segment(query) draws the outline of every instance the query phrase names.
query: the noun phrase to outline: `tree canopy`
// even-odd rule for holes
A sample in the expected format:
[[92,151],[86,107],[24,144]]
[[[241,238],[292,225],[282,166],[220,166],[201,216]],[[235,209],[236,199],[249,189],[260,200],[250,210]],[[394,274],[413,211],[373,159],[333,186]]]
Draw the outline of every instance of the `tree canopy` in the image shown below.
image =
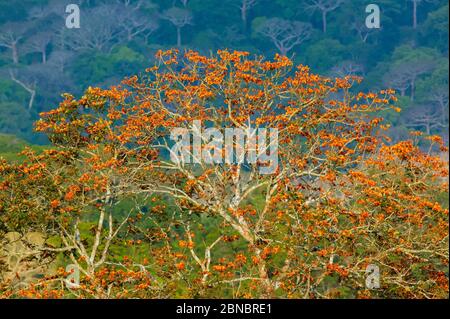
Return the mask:
[[[53,258],[54,269],[38,282],[6,276],[2,292],[5,297],[162,298],[172,297],[289,298],[369,297],[448,298],[448,188],[448,166],[439,153],[448,151],[441,137],[414,132],[405,140],[391,144],[386,132],[389,126],[377,115],[383,111],[399,112],[394,89],[359,92],[360,77],[327,77],[311,73],[310,68],[278,54],[270,60],[241,51],[220,50],[215,54],[206,56],[192,50],[182,54],[173,49],[157,52],[155,64],[140,75],[126,78],[121,84],[107,89],[89,87],[79,99],[67,93],[57,108],[41,114],[35,128],[48,136],[53,146],[40,152],[25,149],[26,160],[19,162],[2,161],[0,165],[0,229],[12,238],[21,238],[19,234],[39,232],[45,238],[34,244],[32,252],[23,249],[24,258]],[[195,120],[221,131],[231,126],[250,134],[252,128],[277,129],[278,153],[277,169],[269,174],[261,174],[262,162],[207,163],[203,161],[191,164],[171,160],[169,135],[178,127],[192,133]],[[380,265],[382,289],[370,290],[365,283],[367,266]],[[61,284],[70,273],[56,266],[74,264],[81,273],[81,281],[70,287]],[[189,145],[188,152],[216,152],[206,144],[199,150]],[[421,139],[428,141],[429,149],[424,151],[417,145]],[[237,140],[232,140],[234,149],[240,146]],[[199,132],[202,141],[209,138]]]

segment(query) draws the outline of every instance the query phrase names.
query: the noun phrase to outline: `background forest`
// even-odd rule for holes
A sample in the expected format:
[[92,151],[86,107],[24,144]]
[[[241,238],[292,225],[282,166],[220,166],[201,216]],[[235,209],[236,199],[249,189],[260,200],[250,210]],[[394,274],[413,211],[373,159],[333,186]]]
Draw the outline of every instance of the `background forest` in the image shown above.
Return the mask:
[[[155,51],[177,46],[183,49],[194,49],[204,54],[225,48],[248,51],[270,57],[277,53],[283,53],[293,58],[294,62],[309,65],[316,74],[335,76],[353,74],[365,77],[360,90],[375,90],[387,87],[394,88],[401,95],[399,105],[403,111],[399,113],[390,111],[382,115],[391,122],[390,135],[396,140],[404,138],[410,129],[441,135],[448,144],[448,1],[442,0],[354,0],[227,0],[84,0],[76,1],[54,0],[0,0],[0,135],[2,154],[20,149],[24,141],[11,138],[10,134],[34,144],[47,144],[46,136],[33,133],[33,124],[39,113],[53,108],[61,101],[60,92],[80,93],[89,86],[106,86],[117,83],[126,75],[136,74],[152,63]],[[81,10],[81,29],[67,29],[65,25],[65,8],[68,3],[79,3]],[[381,29],[367,29],[365,25],[366,5],[374,1],[381,8]]]

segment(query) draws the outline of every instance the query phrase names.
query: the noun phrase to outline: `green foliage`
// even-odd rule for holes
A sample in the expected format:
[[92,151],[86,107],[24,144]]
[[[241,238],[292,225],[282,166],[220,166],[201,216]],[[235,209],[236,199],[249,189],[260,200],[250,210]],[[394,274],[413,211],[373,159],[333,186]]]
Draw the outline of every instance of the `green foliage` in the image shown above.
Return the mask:
[[20,103],[24,103],[24,105],[27,101],[27,96],[28,98],[26,91],[18,85],[12,81],[8,79],[4,79],[0,78],[0,102],[9,102],[14,101]]
[[402,63],[415,63],[429,61],[434,61],[440,57],[440,53],[436,49],[432,48],[424,47],[414,48],[409,45],[403,45],[396,48],[393,53],[391,60],[393,65],[398,65]]
[[308,47],[305,51],[305,60],[307,65],[313,65],[318,72],[325,72],[334,66],[340,61],[344,60],[347,51],[345,47],[337,40],[331,39],[325,38],[327,39],[320,40],[313,44]]
[[22,139],[10,134],[0,134],[0,157],[10,161],[20,161],[24,159],[24,157],[18,154],[21,152],[27,147],[29,147],[37,151],[43,150],[46,147],[36,145],[32,145]]
[[108,54],[91,52],[81,55],[74,64],[72,72],[75,74],[76,81],[80,83],[101,83],[113,75],[121,77],[127,73],[131,74],[134,71],[136,71],[140,68],[144,61],[144,56],[125,46],[117,47],[111,54]]
[[420,101],[427,101],[430,99],[430,95],[438,90],[442,90],[443,91],[448,90],[449,63],[447,59],[443,58],[438,60],[436,69],[429,75],[421,79],[417,83],[417,96]]
[[26,141],[23,140],[12,135],[1,134],[0,137],[0,148],[3,154],[4,153],[17,153],[23,150],[23,148],[29,145]]
[[[449,10],[449,6],[447,2],[447,4],[443,6],[435,11],[430,13],[424,23],[421,27],[421,34],[423,42],[430,46],[437,47],[443,52],[448,52],[449,47],[448,43],[449,29],[449,18],[448,14]],[[430,37],[431,33],[434,36]]]
[[31,116],[27,110],[23,106],[13,102],[0,102],[0,132],[11,134],[15,134],[21,137],[27,138],[31,137],[27,134],[29,133],[29,128],[32,124]]

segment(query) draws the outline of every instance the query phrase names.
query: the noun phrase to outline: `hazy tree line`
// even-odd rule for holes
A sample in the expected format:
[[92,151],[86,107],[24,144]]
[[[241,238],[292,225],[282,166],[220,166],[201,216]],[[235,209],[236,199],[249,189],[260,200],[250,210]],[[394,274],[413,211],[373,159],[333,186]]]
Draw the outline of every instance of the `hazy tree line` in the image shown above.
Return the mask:
[[[268,56],[278,53],[292,57],[296,62],[309,65],[315,72],[332,76],[357,75],[364,77],[363,87],[368,90],[391,87],[397,90],[400,97],[399,104],[403,109],[402,113],[389,112],[382,114],[392,122],[390,133],[395,139],[404,137],[409,129],[416,129],[432,134],[441,134],[448,142],[448,0],[382,0],[376,1],[356,0],[151,0],[11,0],[0,2],[0,133],[13,134],[33,142],[45,142],[44,138],[32,132],[32,124],[40,112],[54,108],[60,99],[60,93],[66,91],[80,93],[89,85],[106,86],[118,82],[123,76],[139,72],[151,63],[156,50],[173,47],[198,50],[205,53],[223,48],[230,48]],[[68,3],[79,3],[81,11],[81,29],[67,29],[65,25],[65,8]],[[381,29],[368,29],[365,24],[365,6],[376,2],[381,8]]]

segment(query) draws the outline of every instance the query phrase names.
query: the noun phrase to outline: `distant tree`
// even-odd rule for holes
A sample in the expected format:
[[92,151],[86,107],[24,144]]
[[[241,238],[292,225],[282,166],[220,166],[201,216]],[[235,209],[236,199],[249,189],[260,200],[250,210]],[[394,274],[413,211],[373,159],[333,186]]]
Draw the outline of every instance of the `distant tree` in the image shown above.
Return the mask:
[[41,55],[41,60],[44,65],[47,61],[47,53],[48,47],[52,42],[55,36],[56,35],[52,32],[45,31],[36,34],[29,38],[25,44],[27,48],[30,52],[39,52]]
[[370,35],[376,32],[376,30],[380,30],[378,29],[368,29],[364,21],[359,19],[355,19],[355,20],[351,25],[351,29],[356,31],[356,32],[363,43],[366,43]]
[[387,73],[384,75],[383,80],[383,84],[396,90],[399,91],[401,96],[405,96],[407,91],[410,86],[410,81],[408,73],[408,71],[406,68],[399,66],[401,67],[396,67],[392,69]]
[[78,0],[78,3],[81,5],[86,5],[87,7],[91,7],[93,4],[93,0]]
[[182,2],[183,7],[185,7],[186,8],[189,1],[190,0],[180,0],[181,4]]
[[[304,51],[303,55],[306,63],[309,65],[313,66],[316,70],[320,70],[320,72],[326,73],[330,71],[333,67],[346,60],[348,53],[348,48],[335,39],[325,37],[322,39],[314,42],[309,45]],[[323,52],[332,52],[332,54],[323,54]]]
[[392,54],[391,61],[389,66],[391,70],[400,70],[402,74],[408,78],[410,83],[410,94],[411,100],[415,100],[416,86],[416,82],[433,71],[439,66],[445,65],[446,59],[442,59],[438,50],[425,47],[414,47],[410,45],[402,45],[397,47]]
[[239,0],[240,4],[238,6],[240,11],[242,23],[244,30],[247,28],[248,11],[255,6],[258,2],[258,0]]
[[431,105],[440,111],[440,117],[443,128],[448,127],[449,117],[449,63],[446,58],[435,59],[436,67],[430,75],[422,78],[417,81],[417,86],[416,94],[418,103],[426,105]]
[[73,88],[72,83],[69,77],[58,70],[50,63],[45,64],[34,64],[22,68],[10,69],[8,71],[10,79],[23,88],[29,94],[28,109],[31,110],[34,106],[39,93],[39,97],[48,101],[49,102],[56,102],[58,98],[53,92],[56,90],[65,90]]
[[58,72],[64,73],[65,70],[68,64],[73,57],[74,57],[74,53],[70,51],[66,50],[59,50],[52,52],[52,53],[48,61],[49,64],[54,66],[60,71]]
[[447,85],[442,85],[442,86],[435,88],[430,92],[429,97],[429,101],[436,104],[441,111],[441,116],[440,116],[443,127],[448,127],[449,115],[449,89]]
[[28,11],[28,16],[32,19],[41,20],[51,15],[55,15],[60,17],[64,17],[66,13],[65,10],[66,6],[71,2],[69,1],[53,0],[49,0],[49,1],[38,4],[32,7]]
[[419,76],[426,73],[430,72],[436,65],[432,61],[414,61],[404,62],[393,66],[390,71],[385,78],[386,84],[390,83],[392,87],[400,90],[403,97],[407,89],[410,88],[410,98],[413,102],[415,98],[415,90],[416,82]]
[[225,27],[223,40],[224,38],[226,42],[227,43],[234,44],[245,39],[245,35],[243,35],[238,26],[239,25],[233,25]]
[[311,24],[298,21],[290,21],[279,18],[270,18],[261,23],[257,28],[256,32],[268,37],[284,57],[296,46],[301,44],[311,36],[312,30]]
[[449,7],[448,2],[446,5],[441,7],[435,11],[428,14],[426,21],[422,25],[420,29],[421,37],[421,42],[427,45],[427,46],[438,47],[440,48],[441,52],[448,52],[449,47],[448,43],[449,31]]
[[152,17],[147,18],[146,26],[144,31],[143,32],[143,36],[145,40],[145,44],[149,42],[150,35],[151,37],[157,29],[158,30],[160,28],[160,24],[157,17],[156,16],[152,16]]
[[49,15],[53,10],[48,6],[46,6],[42,4],[43,5],[31,7],[28,13],[29,18],[34,19],[42,19]]
[[409,110],[405,118],[405,126],[409,128],[419,129],[423,129],[427,135],[432,134],[434,129],[443,128],[444,126],[442,123],[442,116],[441,111],[431,105],[418,105]]
[[25,33],[27,29],[26,23],[20,22],[10,22],[12,23],[7,23],[1,26],[0,33],[0,47],[5,47],[11,50],[12,56],[12,60],[14,64],[19,64],[19,52],[18,45],[24,38]]
[[[126,7],[131,8],[134,10],[139,10],[143,5],[144,4],[144,0],[116,0],[116,4],[117,3]],[[110,3],[110,1],[109,0],[104,3]],[[145,2],[149,2],[147,1],[145,1]]]
[[74,29],[67,33],[65,29],[62,31],[66,33],[67,44],[73,50],[79,51],[92,49],[103,52],[110,52],[117,43],[116,41],[124,30],[120,27],[116,20],[119,14],[116,5],[104,5],[103,6],[95,7],[86,11],[83,15],[83,27],[79,29]]
[[136,36],[143,35],[147,38],[156,31],[159,27],[158,22],[155,17],[148,17],[148,15],[138,10],[139,6],[132,7],[129,5],[120,5],[116,8],[117,16],[116,14],[117,23],[124,31],[126,41],[132,41]]
[[321,12],[322,22],[322,30],[325,34],[326,33],[327,29],[327,14],[335,10],[345,2],[345,0],[310,0],[307,5],[306,8],[312,12],[319,11]]
[[332,75],[337,77],[354,76],[358,76],[363,75],[364,72],[364,68],[362,64],[354,62],[354,61],[347,60],[340,63],[334,67],[332,68],[331,73]]
[[417,27],[417,16],[418,6],[423,3],[426,2],[437,2],[434,0],[408,0],[408,1],[412,2],[413,10],[412,16],[413,18],[413,28],[416,29]]
[[190,11],[189,10],[175,7],[173,7],[163,12],[165,13],[162,14],[162,18],[167,20],[171,22],[176,28],[177,32],[177,46],[180,47],[182,43],[181,31],[184,26],[192,24],[193,17]]
[[405,70],[410,82],[410,96],[412,101],[414,101],[415,97],[415,85],[418,77],[423,74],[430,72],[435,66],[435,64],[431,61],[418,61],[414,63],[412,62],[401,66],[405,69]]
[[33,75],[35,74],[30,74],[28,73],[20,79],[19,78],[17,70],[14,70],[10,69],[9,72],[11,80],[18,84],[29,93],[30,96],[28,106],[28,110],[31,110],[36,96],[37,84],[37,80]]

